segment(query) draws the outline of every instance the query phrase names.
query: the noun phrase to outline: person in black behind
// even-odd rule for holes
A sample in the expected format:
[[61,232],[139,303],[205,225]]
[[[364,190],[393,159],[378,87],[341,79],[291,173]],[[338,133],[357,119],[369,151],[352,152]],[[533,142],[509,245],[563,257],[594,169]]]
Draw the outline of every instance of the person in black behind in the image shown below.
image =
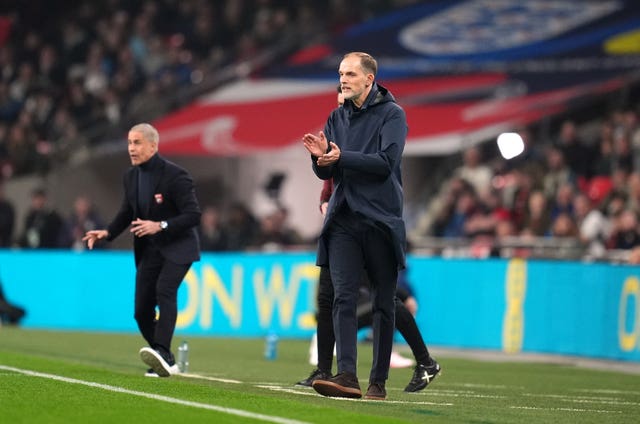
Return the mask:
[[23,308],[11,303],[6,299],[2,286],[2,281],[0,281],[0,324],[6,323],[14,325],[17,325],[21,319],[25,316],[26,312]]
[[13,236],[15,221],[15,209],[11,201],[5,197],[4,182],[0,180],[0,247],[11,247],[13,240]]
[[64,222],[61,216],[53,209],[48,205],[48,196],[46,190],[42,188],[37,188],[32,191],[31,198],[31,206],[25,218],[24,229],[19,241],[20,246],[26,248],[52,248],[69,247],[64,235]]
[[[124,175],[124,195],[120,210],[106,229],[88,231],[83,239],[91,250],[99,239],[112,241],[127,228],[134,236],[134,255],[136,267],[135,318],[142,335],[150,345],[139,350],[141,358],[158,376],[167,377],[178,372],[171,349],[171,344],[177,317],[177,296],[178,288],[193,262],[200,259],[200,247],[196,228],[200,222],[201,212],[195,193],[193,180],[187,171],[158,155],[159,133],[153,126],[143,123],[132,127],[128,134],[128,150],[132,166]],[[156,321],[156,305],[160,315]]]

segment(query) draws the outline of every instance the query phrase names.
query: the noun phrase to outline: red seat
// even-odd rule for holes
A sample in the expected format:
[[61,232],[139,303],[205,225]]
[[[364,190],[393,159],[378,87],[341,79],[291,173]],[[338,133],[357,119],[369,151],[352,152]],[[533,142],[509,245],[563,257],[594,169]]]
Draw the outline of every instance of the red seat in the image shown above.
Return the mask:
[[613,187],[613,184],[610,177],[606,176],[596,176],[589,181],[587,193],[593,204],[599,204],[609,193]]

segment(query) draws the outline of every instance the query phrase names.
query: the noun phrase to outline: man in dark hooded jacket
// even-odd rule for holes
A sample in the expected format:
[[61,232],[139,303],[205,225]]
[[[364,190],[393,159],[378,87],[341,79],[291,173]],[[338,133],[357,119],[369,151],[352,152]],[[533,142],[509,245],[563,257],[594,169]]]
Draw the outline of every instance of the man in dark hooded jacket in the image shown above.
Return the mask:
[[368,53],[352,52],[344,56],[339,68],[340,84],[345,101],[343,106],[334,110],[328,118],[324,130],[317,135],[307,134],[303,137],[303,144],[312,156],[312,168],[320,179],[334,178],[334,192],[330,200],[318,246],[317,266],[329,266],[334,287],[334,331],[336,339],[338,372],[334,377],[313,381],[313,389],[326,396],[360,398],[362,395],[356,373],[357,355],[357,323],[356,312],[362,269],[366,270],[371,285],[373,313],[373,362],[366,399],[386,399],[385,385],[388,375],[394,330],[394,300],[398,270],[404,268],[406,237],[402,215],[403,199],[401,173],[401,160],[407,132],[406,114],[388,90],[374,81],[378,63]]

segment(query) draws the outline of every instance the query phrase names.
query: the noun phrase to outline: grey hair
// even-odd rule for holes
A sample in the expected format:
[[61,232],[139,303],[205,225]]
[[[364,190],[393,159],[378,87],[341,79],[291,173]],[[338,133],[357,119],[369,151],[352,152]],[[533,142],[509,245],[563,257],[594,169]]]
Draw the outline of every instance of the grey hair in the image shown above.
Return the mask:
[[357,56],[360,60],[360,64],[363,69],[365,73],[370,73],[376,76],[378,70],[378,66],[377,62],[370,54],[362,52],[349,52],[344,55],[342,59],[352,56]]
[[141,123],[133,126],[130,130],[130,132],[133,131],[140,132],[143,136],[144,139],[148,140],[157,144],[159,143],[159,134],[156,128],[151,125],[147,123]]

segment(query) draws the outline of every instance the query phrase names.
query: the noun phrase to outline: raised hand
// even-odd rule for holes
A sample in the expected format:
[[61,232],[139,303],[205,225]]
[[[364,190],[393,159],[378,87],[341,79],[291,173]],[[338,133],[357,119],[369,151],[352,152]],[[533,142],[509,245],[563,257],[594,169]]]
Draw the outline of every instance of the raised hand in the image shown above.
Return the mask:
[[324,134],[321,130],[317,136],[312,134],[308,133],[304,135],[302,140],[305,147],[313,156],[318,157],[322,156],[327,151],[328,147],[328,143]]

